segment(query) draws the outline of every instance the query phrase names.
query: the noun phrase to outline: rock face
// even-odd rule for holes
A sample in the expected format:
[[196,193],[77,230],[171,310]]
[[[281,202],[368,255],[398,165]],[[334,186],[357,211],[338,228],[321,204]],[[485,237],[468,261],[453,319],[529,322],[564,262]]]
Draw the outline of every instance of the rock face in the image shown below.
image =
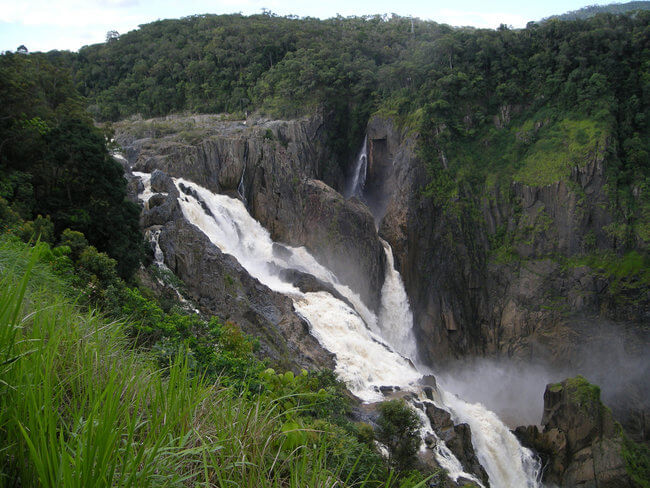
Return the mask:
[[[604,352],[613,344],[619,345],[621,359],[650,355],[650,336],[643,324],[650,322],[650,295],[639,292],[635,297],[615,296],[616,278],[607,278],[597,268],[572,264],[586,251],[613,252],[617,245],[607,230],[613,220],[606,179],[607,149],[601,147],[573,169],[568,180],[538,187],[515,182],[507,186],[495,186],[478,195],[461,186],[459,198],[451,202],[453,209],[449,210],[422,195],[423,184],[430,180],[425,165],[417,156],[417,135],[397,128],[390,118],[373,117],[368,124],[368,172],[366,186],[371,205],[379,220],[380,235],[392,246],[397,270],[401,273],[414,315],[415,330],[421,360],[429,365],[442,366],[450,360],[468,355],[507,357],[525,361],[534,360],[585,372],[601,380],[602,368],[594,358],[596,351]],[[613,402],[616,414],[630,432],[639,432],[638,439],[649,439],[645,412],[650,411],[650,401],[646,382],[637,377],[616,390],[626,398],[636,398],[634,405],[628,402],[621,408]],[[503,235],[512,237],[510,244],[498,245]]]
[[310,333],[308,325],[294,312],[292,302],[288,297],[272,291],[250,276],[233,257],[222,253],[200,230],[183,219],[176,219],[163,226],[158,240],[167,265],[186,285],[191,296],[201,309],[237,324],[243,331],[260,339],[262,355],[289,365],[293,363],[301,367],[317,368],[334,366],[332,355],[324,350]]
[[488,484],[488,476],[484,469],[479,462],[477,458],[472,444],[471,429],[469,425],[464,423],[454,425],[451,419],[451,415],[446,411],[437,407],[431,403],[427,403],[425,407],[425,411],[437,435],[444,441],[447,446],[461,463],[467,472],[473,474],[486,485]]
[[[182,177],[216,192],[242,198],[252,216],[270,232],[273,239],[293,246],[304,246],[324,265],[335,273],[340,282],[352,288],[371,309],[378,310],[385,271],[385,255],[375,229],[373,218],[366,206],[357,201],[347,200],[318,178],[329,176],[330,183],[342,186],[341,175],[332,175],[330,155],[326,147],[322,117],[318,116],[292,121],[264,121],[252,124],[222,121],[206,116],[164,119],[135,123],[123,123],[117,127],[116,139],[123,147],[133,171],[151,173],[158,169],[173,177]],[[197,134],[190,144],[183,138],[183,131],[189,124]],[[168,135],[152,134],[153,128],[167,124]]]
[[159,170],[155,170],[151,177],[151,191],[165,192],[155,194],[146,202],[141,217],[143,228],[157,231],[159,245],[166,266],[185,283],[189,297],[205,315],[217,315],[223,320],[229,320],[235,323],[245,332],[259,339],[261,355],[285,367],[293,369],[305,368],[314,369],[335,367],[332,355],[321,347],[317,340],[310,334],[308,324],[295,313],[291,299],[273,291],[249,275],[233,257],[222,253],[199,229],[185,220],[177,200],[179,193],[171,179]]
[[623,488],[636,486],[628,474],[622,454],[623,439],[620,427],[615,425],[611,412],[600,402],[600,390],[579,376],[556,384],[547,385],[544,395],[544,412],[542,420],[543,429],[540,433],[538,426],[520,427],[515,432],[523,444],[536,450],[545,462],[544,481],[548,483],[554,483],[567,488],[579,487],[584,488]]

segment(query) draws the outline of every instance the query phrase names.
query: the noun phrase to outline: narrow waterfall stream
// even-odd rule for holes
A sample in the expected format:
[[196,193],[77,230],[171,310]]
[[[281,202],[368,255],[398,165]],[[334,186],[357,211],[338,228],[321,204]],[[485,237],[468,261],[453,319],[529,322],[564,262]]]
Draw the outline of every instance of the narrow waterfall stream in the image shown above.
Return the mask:
[[360,198],[362,197],[366,179],[367,173],[368,156],[367,153],[367,137],[366,135],[364,142],[356,160],[353,174],[346,192],[346,198],[353,196]]
[[[379,388],[383,386],[398,386],[419,396],[421,405],[431,400],[424,398],[418,382],[423,375],[409,359],[417,359],[412,314],[400,275],[395,269],[390,245],[383,242],[388,264],[382,294],[381,309],[378,317],[364,305],[359,296],[346,286],[340,284],[333,273],[318,263],[305,248],[283,246],[283,252],[274,252],[275,245],[267,230],[251,217],[242,202],[224,195],[216,194],[191,182],[179,178],[174,180],[180,194],[179,202],[185,218],[202,230],[209,239],[224,252],[235,257],[248,273],[273,290],[285,294],[293,300],[295,309],[310,325],[311,332],[324,347],[336,356],[335,371],[353,393],[365,402],[382,401],[384,397]],[[479,404],[472,405],[438,388],[432,403],[449,411],[455,421],[468,423],[471,427],[474,447],[493,488],[538,488],[539,463],[530,451],[520,446],[514,436],[497,416]],[[324,291],[304,293],[282,277],[282,270],[294,269],[310,274],[332,285],[353,307]],[[434,453],[439,464],[445,468],[452,479],[465,478],[483,486],[473,475],[463,472],[462,465],[439,438]],[[424,411],[416,409],[425,423],[421,434],[436,436]],[[144,194],[151,194],[147,175],[136,174],[141,177],[145,186]]]

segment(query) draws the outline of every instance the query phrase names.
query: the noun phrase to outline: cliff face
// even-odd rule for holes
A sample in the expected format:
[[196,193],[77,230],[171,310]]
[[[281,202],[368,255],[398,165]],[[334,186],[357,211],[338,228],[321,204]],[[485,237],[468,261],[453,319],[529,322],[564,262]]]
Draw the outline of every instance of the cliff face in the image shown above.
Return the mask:
[[370,308],[378,310],[385,269],[385,258],[382,245],[377,237],[372,216],[366,207],[355,201],[347,201],[329,186],[318,179],[327,177],[331,184],[342,186],[341,176],[332,171],[321,117],[317,115],[311,118],[289,121],[259,121],[251,123],[224,121],[212,116],[197,116],[186,118],[172,118],[140,122],[125,122],[117,127],[116,141],[123,147],[132,170],[150,173],[157,169],[171,176],[188,179],[217,193],[222,193],[242,199],[253,217],[269,231],[273,240],[293,246],[304,246],[324,265],[335,272],[340,281],[355,290]]
[[[540,354],[558,356],[566,345],[566,336],[583,328],[585,315],[596,321],[619,320],[640,324],[649,319],[648,298],[615,305],[607,290],[612,281],[576,258],[589,251],[615,250],[615,243],[605,229],[613,222],[605,177],[605,149],[574,169],[570,180],[539,187],[530,186],[514,181],[507,187],[494,186],[480,195],[473,194],[469,188],[460,188],[461,195],[451,208],[442,208],[423,196],[423,183],[428,179],[425,167],[416,154],[416,136],[401,133],[390,119],[373,118],[368,125],[369,148],[382,144],[382,152],[375,154],[370,149],[369,160],[384,158],[393,164],[375,164],[389,169],[384,182],[369,191],[385,195],[385,215],[381,216],[380,233],[392,246],[414,310],[422,355],[431,363],[470,353],[504,354],[525,358]],[[503,244],[503,234],[509,234],[507,245]]]
[[600,401],[598,388],[590,384],[581,377],[566,379],[562,383],[548,385],[544,394],[544,412],[542,420],[542,432],[537,426],[521,427],[517,428],[516,433],[523,443],[540,453],[545,463],[544,481],[566,487],[584,487],[620,488],[637,486],[630,475],[623,455],[624,449],[629,449],[630,443],[624,439],[619,426],[616,426],[611,413]]
[[[640,369],[648,371],[645,358],[650,351],[647,324],[650,320],[650,298],[646,289],[620,286],[627,278],[622,272],[605,273],[584,256],[616,254],[617,241],[609,231],[614,221],[607,185],[607,151],[604,147],[571,171],[571,179],[537,187],[515,182],[493,186],[478,195],[468,188],[459,188],[460,196],[446,209],[423,196],[423,183],[429,180],[425,166],[416,154],[417,135],[400,131],[390,119],[375,117],[368,123],[368,159],[384,172],[381,179],[373,179],[371,163],[367,181],[372,195],[383,195],[384,214],[380,216],[380,233],[391,245],[412,306],[421,360],[441,368],[449,359],[475,354],[543,362],[572,371],[581,371],[594,380],[616,384],[615,393],[606,392],[615,414],[639,440],[648,438],[649,391]],[[629,363],[624,375],[614,378],[606,362]]]
[[[260,339],[261,353],[265,356],[288,365],[313,368],[334,367],[332,358],[309,333],[308,324],[295,313],[290,299],[269,289],[250,276],[232,257],[224,254],[195,227],[186,221],[177,203],[178,191],[169,176],[190,180],[217,193],[223,193],[243,201],[253,217],[269,231],[274,241],[293,246],[304,246],[324,265],[335,272],[340,282],[352,288],[370,308],[378,310],[385,271],[385,256],[369,208],[355,200],[347,200],[317,177],[328,176],[333,184],[342,184],[328,166],[329,154],[325,145],[321,117],[291,121],[265,121],[246,124],[240,121],[224,121],[212,116],[193,116],[141,121],[123,122],[117,126],[116,140],[124,149],[128,171],[150,173],[152,195],[145,204],[141,217],[141,227],[148,233],[157,233],[165,265],[185,283],[190,296],[202,312],[235,322],[246,332]],[[323,286],[315,278],[296,272],[296,285],[315,291]],[[135,177],[129,183],[133,200],[140,190]]]

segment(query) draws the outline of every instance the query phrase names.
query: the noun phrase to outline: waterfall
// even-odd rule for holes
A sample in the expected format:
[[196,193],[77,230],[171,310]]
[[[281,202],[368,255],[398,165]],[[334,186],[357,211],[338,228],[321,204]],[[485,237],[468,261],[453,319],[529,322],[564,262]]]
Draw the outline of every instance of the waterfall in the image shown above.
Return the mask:
[[245,195],[244,179],[246,166],[244,165],[242,172],[242,174],[238,186],[237,190],[239,195],[244,203],[248,203],[247,202]]
[[[365,307],[359,296],[348,287],[340,284],[333,273],[319,263],[305,248],[283,246],[285,253],[274,252],[274,244],[268,231],[252,218],[240,200],[217,194],[181,178],[173,180],[179,190],[179,204],[186,219],[202,230],[209,239],[225,253],[233,255],[248,273],[273,290],[292,298],[296,312],[309,323],[311,332],[321,344],[336,356],[335,371],[353,393],[366,402],[384,400],[380,386],[398,386],[419,396],[422,401],[411,403],[423,420],[422,435],[436,436],[423,409],[422,389],[417,385],[422,374],[406,357],[415,358],[415,341],[412,330],[413,318],[401,278],[395,269],[391,248],[383,242],[388,261],[379,317]],[[449,411],[454,420],[470,423],[474,448],[493,488],[538,488],[539,463],[529,450],[522,448],[498,417],[479,404],[471,405],[439,388],[435,392],[436,405]],[[282,270],[294,269],[311,274],[334,287],[349,303],[344,302],[325,291],[303,293],[283,278]],[[438,439],[433,453],[439,464],[445,468],[452,479],[464,478],[478,482],[474,476],[464,472],[460,463],[442,440]],[[146,184],[144,192],[151,192]]]
[[367,170],[367,164],[368,160],[367,155],[367,136],[365,136],[361,151],[358,154],[353,175],[345,196],[348,198],[354,196],[362,198],[366,180]]
[[488,474],[491,487],[511,487],[534,488],[540,486],[538,480],[541,474],[541,464],[531,451],[522,447],[514,435],[498,417],[479,403],[470,404],[462,400],[455,395],[440,389],[441,402],[451,414],[455,424],[460,422],[469,424],[472,434],[472,439],[479,461]]
[[405,356],[416,362],[417,358],[417,350],[413,327],[413,317],[407,295],[399,272],[395,269],[393,253],[389,244],[380,238],[386,257],[386,274],[381,294],[381,301],[379,317],[378,321],[381,335],[392,347]]

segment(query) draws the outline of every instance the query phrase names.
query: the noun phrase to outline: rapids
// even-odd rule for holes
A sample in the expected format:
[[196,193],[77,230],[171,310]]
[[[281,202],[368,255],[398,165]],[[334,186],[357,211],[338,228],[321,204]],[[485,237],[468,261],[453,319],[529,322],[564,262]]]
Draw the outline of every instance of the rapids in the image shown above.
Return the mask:
[[[339,283],[335,275],[320,264],[305,248],[284,246],[283,253],[274,252],[274,244],[268,231],[250,216],[244,204],[239,200],[211,192],[187,180],[176,178],[174,182],[179,190],[179,201],[184,217],[199,228],[223,252],[234,256],[249,274],[271,289],[292,298],[296,312],[309,323],[311,332],[324,347],[336,356],[335,371],[353,393],[365,402],[382,401],[384,397],[380,390],[380,386],[398,386],[403,390],[412,391],[419,400],[411,403],[423,420],[422,437],[429,435],[438,439],[433,452],[439,464],[446,469],[450,478],[472,480],[482,486],[474,476],[463,471],[461,464],[433,430],[423,409],[423,404],[432,400],[424,399],[418,381],[424,374],[413,364],[417,362],[417,350],[413,327],[413,318],[401,278],[395,267],[390,246],[382,240],[388,260],[379,316],[375,315],[350,288]],[[489,476],[490,485],[494,488],[539,488],[540,463],[531,452],[520,445],[514,436],[497,416],[479,404],[470,404],[438,387],[435,392],[434,404],[450,412],[454,421],[468,423],[472,431],[472,441],[479,460]],[[312,275],[330,284],[349,301],[352,307],[324,291],[303,293],[291,283],[283,280],[281,270],[295,269]],[[351,189],[353,194],[362,187],[367,159],[364,146],[358,159],[358,170]],[[151,195],[148,175],[139,173],[145,188],[140,198]]]

